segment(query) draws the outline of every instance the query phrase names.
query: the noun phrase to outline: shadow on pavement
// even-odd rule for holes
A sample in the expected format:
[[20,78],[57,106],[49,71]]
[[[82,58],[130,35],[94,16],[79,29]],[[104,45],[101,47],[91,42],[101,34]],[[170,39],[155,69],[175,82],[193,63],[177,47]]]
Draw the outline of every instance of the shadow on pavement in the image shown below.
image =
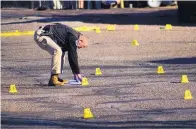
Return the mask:
[[[131,129],[129,128],[135,129],[142,128],[147,129],[157,128],[162,129],[181,128],[194,129],[196,126],[196,120],[186,120],[166,121],[148,121],[143,120],[129,121],[96,121],[96,119],[89,120],[85,120],[81,118],[75,119],[64,119],[54,120],[35,118],[28,118],[30,117],[24,118],[26,117],[8,115],[7,113],[2,113],[2,121],[1,125],[3,128],[8,127],[6,128],[13,127],[20,127],[21,129],[26,128],[36,127],[41,128],[65,128],[84,129]],[[165,113],[161,110],[157,110],[151,111],[153,110],[147,111],[149,110],[142,112],[141,110],[140,114],[144,114],[143,115],[152,113],[153,111],[155,114],[163,114]],[[170,112],[168,109],[168,113],[171,113],[176,111],[171,110]],[[120,116],[118,117],[123,117],[124,115]],[[179,109],[174,109],[177,110]]]
[[[149,65],[144,62],[139,65],[137,63],[134,65],[128,65],[133,63],[135,62],[126,62],[126,64],[122,65],[114,66],[116,65],[101,65],[101,67],[103,74],[102,76],[95,76],[94,74],[97,67],[97,65],[87,65],[81,66],[82,70],[87,72],[88,73],[83,76],[86,76],[91,80],[99,79],[100,80],[116,78],[120,79],[123,78],[128,78],[126,79],[131,81],[129,82],[119,83],[109,84],[108,86],[112,85],[115,86],[116,84],[119,86],[124,86],[124,87],[132,85],[136,85],[142,83],[155,83],[160,82],[158,83],[166,82],[168,78],[176,78],[180,77],[182,73],[186,73],[187,74],[191,77],[189,81],[194,81],[195,77],[195,69],[196,59],[195,57],[192,57],[188,58],[178,58],[163,60],[154,60],[149,62],[152,63],[156,63],[153,65],[154,64]],[[27,66],[16,67],[6,66],[2,68],[2,72],[4,75],[1,83],[2,87],[6,87],[9,86],[10,81],[4,80],[7,78],[15,76],[15,80],[19,80],[22,77],[27,77],[31,79],[34,83],[32,84],[25,82],[27,81],[21,82],[20,81],[20,86],[32,86],[37,87],[41,86],[43,88],[52,88],[47,86],[48,80],[50,76],[50,65],[39,65],[39,68],[38,66],[39,62],[35,62],[28,66],[26,65]],[[169,64],[166,68],[165,81],[163,80],[159,80],[159,76],[156,72],[157,68],[157,64]],[[138,79],[139,76],[142,80],[146,78],[146,80],[139,83],[135,83],[134,81]],[[67,70],[71,70],[69,66],[65,66],[66,71]],[[65,75],[67,78],[72,77],[71,73],[70,75],[71,76]],[[93,87],[101,87],[101,85],[97,85]],[[17,62],[14,58],[12,61]],[[180,83],[178,82],[171,82],[174,83]],[[183,69],[180,72],[179,69]],[[138,72],[139,69],[142,72]],[[126,72],[129,71],[130,69],[130,72]],[[103,85],[106,86],[106,84]],[[6,60],[1,60],[4,61]],[[6,74],[3,73],[8,73]],[[153,80],[151,79],[154,78]]]
[[[178,23],[178,16],[177,9],[172,9],[158,10],[142,11],[138,10],[138,11],[131,9],[126,9],[124,10],[125,11],[121,10],[117,13],[117,11],[113,12],[112,11],[106,14],[107,13],[101,13],[101,11],[95,13],[94,14],[92,10],[91,13],[85,13],[85,10],[83,13],[79,12],[73,15],[66,12],[63,14],[53,14],[49,15],[42,13],[39,14],[39,17],[43,17],[42,19],[34,20],[28,20],[28,17],[26,21],[16,22],[3,23],[0,25],[19,24],[29,23],[36,22],[46,23],[55,22],[61,22],[76,21],[80,21],[86,23],[94,23],[111,24],[128,25],[132,24],[147,25],[160,25],[171,24],[177,26],[195,26],[196,24],[186,23],[188,24],[182,24]],[[28,16],[36,16],[38,14],[34,14],[37,12],[33,12],[35,13]]]
[[196,57],[192,57],[188,58],[175,58],[163,60],[157,60],[151,61],[149,62],[154,63],[169,64],[196,64]]

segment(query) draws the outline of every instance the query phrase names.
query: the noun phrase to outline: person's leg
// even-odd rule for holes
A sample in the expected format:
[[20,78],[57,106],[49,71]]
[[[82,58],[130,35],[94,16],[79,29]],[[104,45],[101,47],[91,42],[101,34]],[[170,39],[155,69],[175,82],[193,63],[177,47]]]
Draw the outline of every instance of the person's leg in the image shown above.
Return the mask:
[[61,58],[61,73],[63,73],[64,60],[65,59],[64,55],[65,57],[65,52],[63,52]]
[[92,9],[92,1],[91,0],[87,0],[87,9]]
[[81,4],[81,9],[84,9],[84,0],[80,0]]
[[96,9],[101,9],[101,1],[95,1],[96,7]]
[[78,0],[78,9],[82,8],[81,7],[81,0]]
[[[55,75],[57,76],[57,80],[65,84],[65,83],[69,83],[68,82],[67,80],[60,79],[58,75],[61,73],[62,73],[63,69],[64,61],[64,57],[65,53],[63,52],[62,51],[62,50],[51,38],[47,37],[45,37],[47,41],[48,45],[47,49],[50,54],[52,54],[51,70],[51,75]],[[52,79],[52,77],[50,78]],[[50,80],[52,81],[54,80]]]
[[[65,58],[65,52],[63,52],[61,58],[61,73],[63,73],[63,69]],[[68,83],[68,80],[65,80],[58,77],[58,79],[59,81],[64,83]]]
[[45,50],[49,52],[52,56],[51,67],[51,74],[60,74],[62,71],[61,66],[62,62],[61,64],[62,59],[61,61],[63,54],[62,50],[50,37],[46,36],[42,36],[43,39],[44,37],[45,43],[42,44],[45,44]]
[[36,31],[34,37],[35,40],[38,45],[39,46],[44,50],[45,50],[51,54],[52,55],[51,70],[51,77],[49,81],[49,84],[48,85],[54,86],[58,85],[60,86],[64,85],[64,83],[59,81],[58,78],[59,78],[58,76],[62,71],[62,65],[61,67],[62,63],[61,64],[62,60],[62,56],[64,56],[62,50],[50,37],[46,36],[40,36],[38,35],[39,31]]
[[72,1],[72,9],[77,9],[76,5],[76,1]]

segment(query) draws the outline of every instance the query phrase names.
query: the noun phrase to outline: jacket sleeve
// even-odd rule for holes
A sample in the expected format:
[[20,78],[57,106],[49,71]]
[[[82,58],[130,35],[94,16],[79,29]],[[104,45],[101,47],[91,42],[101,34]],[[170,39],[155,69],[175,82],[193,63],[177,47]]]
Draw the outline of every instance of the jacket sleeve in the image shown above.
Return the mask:
[[72,73],[75,74],[80,74],[80,71],[78,63],[77,46],[76,48],[75,42],[77,39],[75,36],[71,35],[69,35],[69,42],[68,57],[69,63],[72,70]]

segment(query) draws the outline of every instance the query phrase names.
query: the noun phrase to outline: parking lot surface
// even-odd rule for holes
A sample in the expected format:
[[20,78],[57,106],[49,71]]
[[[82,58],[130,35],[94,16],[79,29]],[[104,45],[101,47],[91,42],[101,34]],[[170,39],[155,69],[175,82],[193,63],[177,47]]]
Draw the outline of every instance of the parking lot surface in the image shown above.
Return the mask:
[[[14,31],[36,30],[39,26],[55,22],[66,24],[72,27],[87,26],[96,26],[101,28],[101,33],[98,34],[94,31],[84,32],[90,39],[89,48],[78,50],[79,62],[83,76],[87,77],[89,82],[89,86],[80,86],[66,85],[62,87],[48,87],[47,85],[50,75],[50,66],[51,58],[49,54],[38,47],[34,41],[32,36],[21,36],[1,37],[1,110],[2,128],[35,129],[71,128],[78,129],[106,129],[121,128],[119,129],[140,128],[148,129],[157,128],[183,128],[191,129],[196,128],[196,42],[196,26],[187,24],[178,24],[177,19],[177,11],[175,7],[170,8],[147,9],[122,9],[100,10],[66,10],[52,11],[16,10],[2,10],[1,28],[1,32]],[[66,59],[64,72],[61,77],[69,80],[73,78],[68,62]],[[90,108],[95,118],[89,119],[83,119],[83,112],[84,108]],[[191,90],[193,100],[184,100],[184,94],[185,90]],[[18,92],[14,94],[9,93],[10,84],[15,84]],[[110,24],[115,24],[117,30],[113,31],[107,31],[106,26]],[[187,84],[180,83],[182,75],[187,75],[189,80]],[[161,75],[157,74],[157,66],[163,66],[165,73]],[[97,67],[101,68],[103,74],[100,76],[95,76],[94,74]],[[172,30],[159,29],[165,26],[165,24],[172,24]],[[132,40],[137,40],[140,46],[131,46]],[[135,24],[139,24],[139,31],[133,29]]]

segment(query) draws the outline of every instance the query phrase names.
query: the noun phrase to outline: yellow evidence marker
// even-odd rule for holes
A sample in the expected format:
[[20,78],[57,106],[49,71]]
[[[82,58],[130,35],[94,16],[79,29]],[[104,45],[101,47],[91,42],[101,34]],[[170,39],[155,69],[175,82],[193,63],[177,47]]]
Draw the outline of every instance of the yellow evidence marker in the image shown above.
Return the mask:
[[189,81],[187,75],[182,75],[181,79],[181,83],[189,83]]
[[97,33],[101,33],[101,29],[100,28],[96,28],[95,31]]
[[9,93],[17,93],[17,90],[15,84],[11,84],[10,86]]
[[132,42],[132,46],[139,46],[139,44],[137,40],[133,40]]
[[95,73],[95,75],[99,76],[97,75],[102,75],[101,69],[100,68],[96,68]]
[[170,24],[166,24],[165,29],[166,30],[171,30],[172,29],[172,25]]
[[192,96],[190,90],[185,90],[184,97],[185,100],[190,100],[194,98]]
[[89,85],[88,80],[87,78],[82,78],[82,86],[88,86]]
[[158,74],[162,74],[165,73],[163,67],[162,66],[158,66],[157,71]]
[[115,25],[108,25],[107,28],[108,31],[115,31]]
[[137,23],[135,26],[134,24],[134,30],[139,30],[139,27]]
[[91,108],[85,108],[84,111],[84,119],[94,118],[92,117],[94,117],[90,109]]

